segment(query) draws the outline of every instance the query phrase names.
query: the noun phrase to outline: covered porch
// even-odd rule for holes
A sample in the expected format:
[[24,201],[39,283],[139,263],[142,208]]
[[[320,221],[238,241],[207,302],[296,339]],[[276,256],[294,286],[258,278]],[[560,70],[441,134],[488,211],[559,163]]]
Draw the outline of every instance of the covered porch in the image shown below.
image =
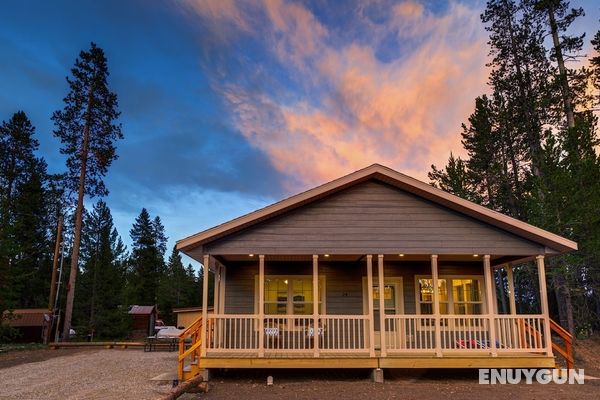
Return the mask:
[[[234,256],[204,256],[204,263],[214,271],[214,312],[203,312],[199,343],[199,368],[264,367],[395,367],[402,368],[503,366],[544,367],[554,366],[545,285],[544,256],[531,257],[537,264],[542,310],[537,314],[517,315],[511,263],[527,261],[522,258],[485,255],[415,255],[393,254],[359,255],[325,254],[308,256],[247,254]],[[497,292],[492,272],[497,268],[505,268],[508,278],[509,315],[497,312]],[[208,280],[204,280],[203,310],[209,310]]]

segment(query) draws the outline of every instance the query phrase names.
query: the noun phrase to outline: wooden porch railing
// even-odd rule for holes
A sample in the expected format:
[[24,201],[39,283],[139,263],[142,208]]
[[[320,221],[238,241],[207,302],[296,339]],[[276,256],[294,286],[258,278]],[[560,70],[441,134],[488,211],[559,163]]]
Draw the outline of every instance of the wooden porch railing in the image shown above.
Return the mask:
[[[541,333],[544,319],[542,315],[498,315],[493,318],[496,330],[496,339],[494,344],[490,339],[490,320],[488,315],[443,315],[440,319],[440,350],[445,354],[461,352],[485,352],[506,353],[523,352],[536,353],[545,351],[544,343]],[[432,316],[418,315],[387,315],[385,323],[386,348],[389,353],[432,352],[436,349],[435,337],[436,321]]]
[[[186,380],[198,374],[198,362],[200,358],[200,346],[202,345],[200,331],[202,327],[202,318],[200,317],[195,321],[179,335],[178,352],[178,379],[181,381]],[[209,340],[212,334],[211,324],[209,319],[209,330],[207,336]],[[186,360],[188,361],[189,371],[185,371],[186,364]],[[187,343],[189,343],[189,347],[186,347]],[[187,375],[186,372],[190,372]]]
[[[545,319],[542,315],[496,315],[492,318],[488,315],[441,315],[438,327],[432,315],[385,315],[385,332],[376,332],[374,338],[369,338],[369,315],[322,315],[317,318],[318,324],[315,328],[313,316],[299,315],[266,315],[262,318],[253,314],[210,314],[207,321],[206,350],[209,356],[225,356],[262,357],[258,350],[263,349],[265,357],[282,357],[288,354],[292,357],[314,357],[314,340],[319,340],[318,347],[321,354],[369,354],[371,343],[376,342],[377,335],[385,334],[385,348],[388,353],[394,355],[425,353],[433,354],[441,350],[441,356],[468,353],[489,353],[493,355],[509,355],[513,353],[545,353],[548,338],[543,336]],[[202,321],[200,317],[179,336],[178,376],[182,381],[198,375],[202,344],[201,339]],[[566,359],[568,368],[573,367],[572,339],[571,335],[551,320],[551,329],[564,340],[564,348],[553,342],[551,347]],[[490,339],[490,323],[494,324],[496,335],[494,344]],[[436,345],[436,335],[440,343]],[[261,336],[263,341],[260,347]]]
[[554,320],[550,319],[550,327],[552,332],[556,334],[563,340],[564,348],[557,343],[552,340],[552,349],[565,358],[567,369],[573,369],[574,367],[573,343],[573,339],[572,335],[558,324]]
[[223,314],[209,316],[209,320],[212,324],[212,334],[207,342],[207,352],[220,353],[256,353],[259,348],[260,335],[258,330],[263,329],[263,348],[266,354],[287,353],[312,353],[315,339],[319,341],[319,349],[323,352],[368,352],[368,315],[323,315],[318,318],[318,325],[315,329],[312,316],[300,315],[265,315],[261,323],[259,316],[248,314]]

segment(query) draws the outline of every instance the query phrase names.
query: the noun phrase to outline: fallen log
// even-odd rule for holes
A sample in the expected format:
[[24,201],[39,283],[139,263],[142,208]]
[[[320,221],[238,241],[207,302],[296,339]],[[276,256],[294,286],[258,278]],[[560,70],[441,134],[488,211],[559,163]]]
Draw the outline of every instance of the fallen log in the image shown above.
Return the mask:
[[203,378],[201,374],[191,379],[178,385],[173,392],[170,393],[160,400],[175,400],[185,393],[193,391],[195,388],[203,383]]

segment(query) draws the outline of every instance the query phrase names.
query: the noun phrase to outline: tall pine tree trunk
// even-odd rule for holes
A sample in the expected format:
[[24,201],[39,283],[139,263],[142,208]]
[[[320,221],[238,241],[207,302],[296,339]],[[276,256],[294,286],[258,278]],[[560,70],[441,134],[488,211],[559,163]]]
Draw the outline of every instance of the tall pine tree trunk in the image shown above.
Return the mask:
[[564,108],[567,120],[567,124],[568,128],[572,128],[575,126],[573,106],[564,59],[559,39],[558,28],[555,17],[553,8],[551,4],[548,5],[548,12],[549,20],[553,42],[555,56],[558,64],[563,103]]
[[95,312],[97,292],[97,277],[98,267],[97,262],[99,254],[98,246],[99,240],[99,233],[97,236],[96,243],[94,265],[94,269],[92,285],[92,292],[90,309],[89,326],[92,330],[92,338],[94,334],[96,326],[95,321]]
[[575,337],[575,331],[573,311],[571,294],[566,282],[562,269],[555,265],[553,268],[554,272],[553,277],[553,281],[559,314],[560,325],[564,327]]
[[88,100],[86,118],[86,123],[83,130],[83,141],[81,155],[81,170],[79,178],[78,195],[74,236],[69,279],[67,289],[67,293],[65,315],[63,330],[63,336],[62,340],[65,341],[69,339],[72,317],[76,279],[78,271],[78,265],[81,237],[84,204],[85,184],[89,146],[89,128],[91,121],[91,109],[93,98],[93,92],[91,87],[88,94]]

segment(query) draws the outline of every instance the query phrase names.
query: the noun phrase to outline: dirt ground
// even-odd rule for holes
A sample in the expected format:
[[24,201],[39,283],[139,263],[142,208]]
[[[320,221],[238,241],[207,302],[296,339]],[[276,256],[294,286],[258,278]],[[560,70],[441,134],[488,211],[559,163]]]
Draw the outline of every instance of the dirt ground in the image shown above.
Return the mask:
[[[171,386],[149,380],[162,373],[175,371],[177,357],[177,353],[161,352],[146,353],[139,349],[123,350],[76,350],[37,350],[0,354],[0,365],[5,365],[0,371],[0,400],[31,399],[45,399],[49,400],[70,399],[88,399],[92,400],[109,399],[156,399],[169,390]],[[27,357],[31,357],[31,362],[23,362]]]
[[[372,383],[369,370],[330,370],[244,370],[216,371],[210,383],[208,393],[187,394],[182,399],[305,399],[432,399],[439,400],[443,397],[455,399],[491,399],[600,399],[600,379],[587,379],[584,385],[533,384],[503,385],[479,385],[477,370],[385,370],[385,384]],[[158,382],[149,380],[162,373],[175,373],[176,353],[161,352],[145,353],[140,350],[105,350],[73,349],[51,350],[36,350],[18,351],[0,354],[0,399],[157,399],[169,392],[171,385],[167,382]],[[600,377],[600,337],[578,342],[576,349],[576,368],[586,368],[586,375]],[[274,385],[267,388],[265,379],[270,375],[274,377]]]
[[62,357],[81,352],[87,350],[80,348],[63,349],[59,351],[44,348],[44,349],[13,351],[3,354],[0,353],[0,370],[6,368],[28,363],[44,361],[56,357]]
[[[478,371],[468,370],[398,370],[386,371],[384,384],[373,383],[369,378],[369,371],[360,370],[347,372],[341,371],[252,371],[249,377],[248,372],[232,371],[214,376],[208,394],[186,395],[188,399],[236,399],[242,396],[246,399],[336,399],[399,399],[438,400],[445,398],[458,399],[512,399],[592,399],[596,400],[600,398],[600,380],[591,380],[582,385],[533,384],[503,385],[478,385]],[[265,386],[267,375],[274,376],[274,385],[270,387]]]

